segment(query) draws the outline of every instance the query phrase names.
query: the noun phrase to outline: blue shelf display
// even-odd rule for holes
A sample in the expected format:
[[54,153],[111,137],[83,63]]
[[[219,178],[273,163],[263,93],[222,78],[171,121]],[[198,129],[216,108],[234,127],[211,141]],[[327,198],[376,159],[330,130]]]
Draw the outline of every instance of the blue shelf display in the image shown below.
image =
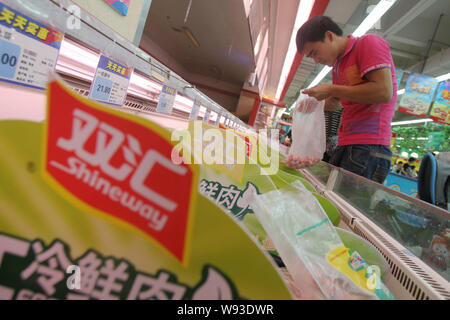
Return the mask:
[[387,177],[384,183],[383,184],[388,187],[406,194],[412,197],[417,197],[418,188],[417,185],[417,179],[415,179],[401,175],[396,173],[390,172]]

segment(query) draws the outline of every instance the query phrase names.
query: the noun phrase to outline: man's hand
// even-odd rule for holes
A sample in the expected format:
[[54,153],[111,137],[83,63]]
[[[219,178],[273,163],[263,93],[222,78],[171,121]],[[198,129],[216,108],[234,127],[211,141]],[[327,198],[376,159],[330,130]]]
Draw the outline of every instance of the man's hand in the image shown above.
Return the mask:
[[331,92],[332,88],[333,85],[329,84],[320,84],[316,86],[308,89],[303,90],[302,93],[303,93],[320,101],[328,98],[332,96]]

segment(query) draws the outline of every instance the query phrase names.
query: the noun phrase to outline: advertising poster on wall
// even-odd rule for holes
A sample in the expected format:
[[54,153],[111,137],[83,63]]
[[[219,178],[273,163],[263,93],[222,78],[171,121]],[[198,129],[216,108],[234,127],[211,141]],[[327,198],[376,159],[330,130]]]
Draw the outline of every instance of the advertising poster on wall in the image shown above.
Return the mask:
[[[156,300],[255,299],[284,300],[293,298],[281,273],[258,243],[254,241],[238,222],[217,204],[198,192],[200,166],[192,164],[174,164],[170,158],[175,143],[171,139],[171,132],[148,120],[112,109],[78,95],[61,82],[56,80],[48,84],[48,103],[45,121],[0,120],[0,142],[4,151],[0,157],[0,300],[37,300],[56,299],[79,300]],[[221,200],[227,196],[224,189]]]
[[98,20],[110,28],[116,33],[132,43],[139,47],[144,30],[145,25],[149,12],[152,0],[70,0],[76,5],[82,8],[82,17],[89,16],[93,19]]
[[131,0],[103,0],[105,1],[121,14],[123,16],[127,16],[130,3]]
[[406,84],[405,93],[402,97],[399,106],[398,111],[412,115],[420,117],[426,117],[428,113],[436,88],[438,81],[434,78],[426,76],[421,74],[411,73]]
[[436,97],[435,102],[432,107],[430,114],[430,118],[437,122],[444,124],[450,125],[450,82],[446,81],[440,84]]
[[401,69],[397,68],[395,69],[396,71],[397,87],[399,87],[405,71]]

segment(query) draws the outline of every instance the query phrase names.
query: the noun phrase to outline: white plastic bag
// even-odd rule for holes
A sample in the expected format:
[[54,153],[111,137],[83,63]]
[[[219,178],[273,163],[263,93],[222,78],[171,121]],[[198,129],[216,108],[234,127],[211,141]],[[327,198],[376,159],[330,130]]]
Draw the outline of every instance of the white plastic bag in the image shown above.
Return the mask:
[[294,110],[293,116],[292,137],[292,143],[288,157],[286,159],[287,166],[296,169],[311,167],[321,160],[326,149],[326,136],[324,110],[325,101],[319,101],[312,97],[305,97],[300,100]]
[[254,212],[273,242],[301,294],[301,299],[393,299],[392,295],[373,270],[356,251],[346,248],[326,214],[314,196],[300,183],[296,181],[287,187],[260,195],[256,195],[252,204]]

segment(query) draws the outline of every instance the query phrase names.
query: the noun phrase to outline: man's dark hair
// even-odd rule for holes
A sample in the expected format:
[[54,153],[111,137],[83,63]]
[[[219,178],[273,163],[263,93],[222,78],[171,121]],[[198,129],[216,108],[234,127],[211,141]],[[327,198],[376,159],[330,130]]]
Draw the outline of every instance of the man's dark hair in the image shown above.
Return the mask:
[[326,16],[315,16],[302,25],[302,27],[298,30],[296,38],[297,48],[298,52],[302,52],[306,43],[311,42],[324,41],[326,32],[330,31],[334,33],[339,36],[343,35],[342,29],[330,18]]

